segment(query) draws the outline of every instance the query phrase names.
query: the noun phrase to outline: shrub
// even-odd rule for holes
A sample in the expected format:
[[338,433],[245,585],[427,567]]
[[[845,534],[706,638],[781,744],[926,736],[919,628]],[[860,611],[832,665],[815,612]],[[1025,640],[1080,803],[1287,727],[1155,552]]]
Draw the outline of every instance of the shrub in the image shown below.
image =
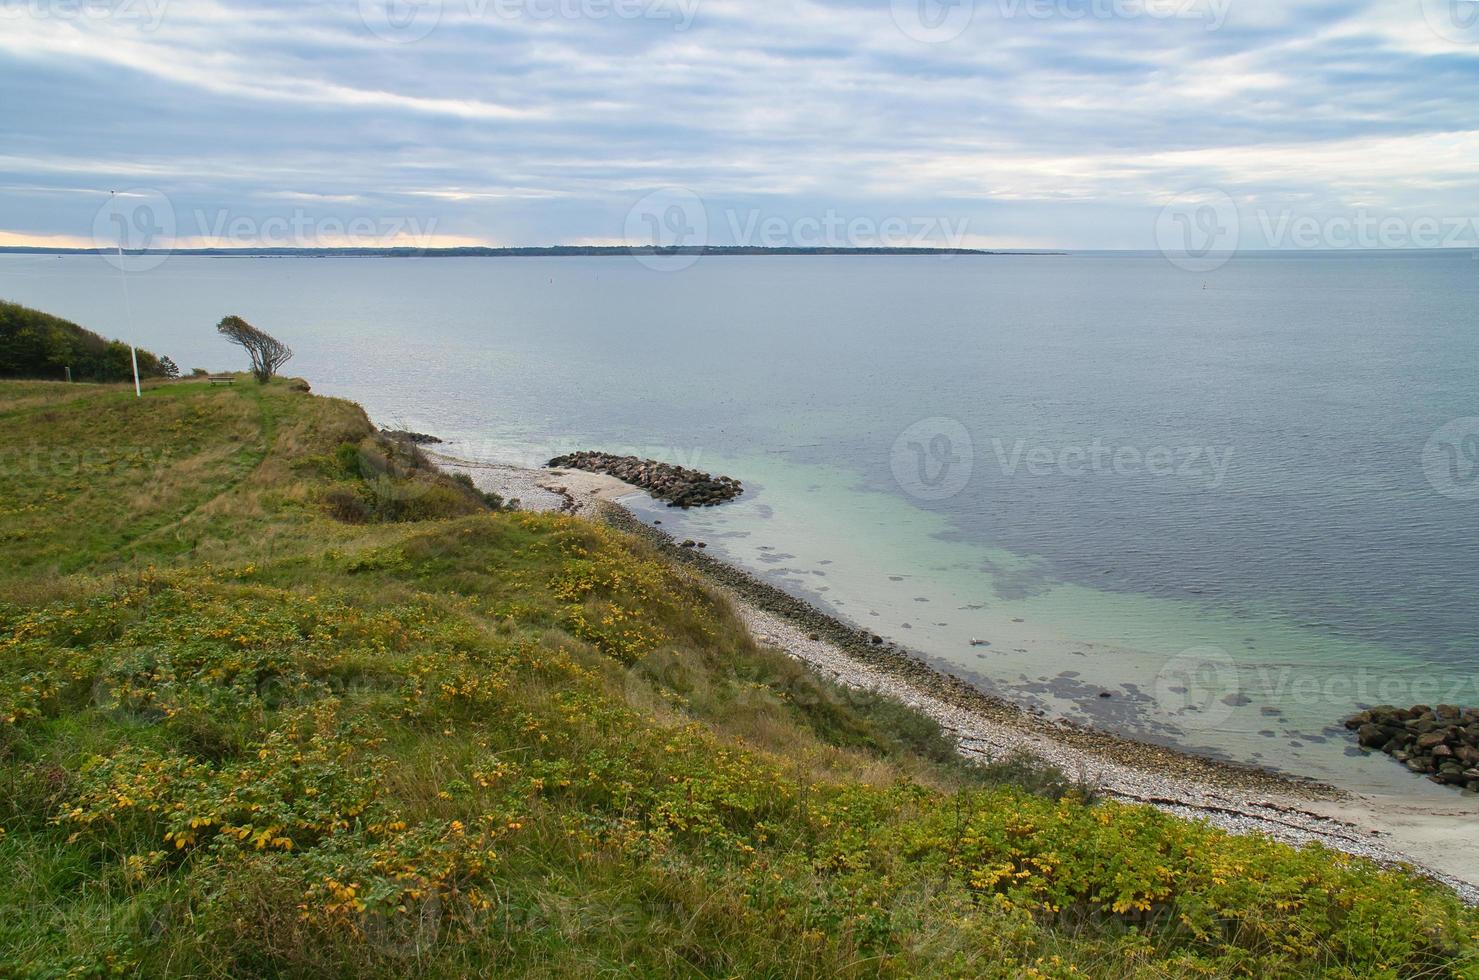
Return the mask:
[[336,520],[352,524],[362,524],[368,522],[373,515],[371,507],[354,489],[343,487],[333,487],[324,494],[324,501],[330,515]]
[[334,476],[359,484],[354,491],[339,487],[327,501],[335,518],[358,524],[369,520],[395,522],[437,520],[508,508],[500,495],[481,492],[466,474],[447,475],[440,471],[412,441],[378,433],[357,442],[345,442],[336,447],[331,468]]
[[518,500],[507,501],[498,493],[491,491],[484,491],[477,487],[471,475],[462,470],[452,475],[451,479],[460,485],[466,490],[480,499],[492,510],[517,510]]

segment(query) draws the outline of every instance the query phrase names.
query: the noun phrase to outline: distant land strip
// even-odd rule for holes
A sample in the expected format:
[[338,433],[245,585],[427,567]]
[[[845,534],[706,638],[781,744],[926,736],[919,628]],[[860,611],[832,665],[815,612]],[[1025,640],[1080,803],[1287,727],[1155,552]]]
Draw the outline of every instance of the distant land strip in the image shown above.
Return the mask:
[[[544,247],[357,248],[353,247],[326,248],[273,247],[248,248],[123,249],[124,255],[179,255],[233,257],[570,257],[756,255],[1063,255],[1067,252],[1028,250],[989,250],[943,247],[857,247],[659,246],[550,246]],[[62,255],[117,254],[117,248],[69,248],[38,246],[0,246],[0,254],[53,254]]]

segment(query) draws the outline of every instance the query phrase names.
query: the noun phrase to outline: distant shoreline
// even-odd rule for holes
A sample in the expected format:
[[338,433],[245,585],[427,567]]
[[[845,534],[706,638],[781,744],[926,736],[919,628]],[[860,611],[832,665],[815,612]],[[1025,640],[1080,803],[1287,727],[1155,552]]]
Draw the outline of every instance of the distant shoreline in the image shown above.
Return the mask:
[[[361,258],[366,257],[406,258],[484,258],[563,257],[651,257],[754,256],[774,255],[803,256],[837,255],[858,256],[945,255],[1002,256],[1064,256],[1066,251],[1040,250],[987,250],[941,247],[798,247],[710,246],[674,247],[640,246],[596,246],[407,248],[208,248],[186,249],[123,249],[125,256],[270,257]],[[0,246],[0,254],[114,255],[118,250],[109,248],[69,248],[38,246]]]

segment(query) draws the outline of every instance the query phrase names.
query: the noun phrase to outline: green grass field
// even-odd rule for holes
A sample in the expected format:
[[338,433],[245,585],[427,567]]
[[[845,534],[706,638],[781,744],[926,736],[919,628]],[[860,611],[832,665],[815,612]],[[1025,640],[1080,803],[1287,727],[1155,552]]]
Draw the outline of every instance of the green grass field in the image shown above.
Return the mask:
[[896,704],[831,688],[778,652],[759,648],[714,591],[633,539],[573,518],[508,512],[379,438],[357,406],[274,385],[158,384],[139,400],[120,387],[0,382],[0,966],[2,976],[675,976],[679,977],[936,976],[1476,976],[1476,915],[1438,887],[1337,854],[1230,835],[1145,808],[1084,800],[1067,781],[1019,759],[986,768],[960,762],[934,724]]

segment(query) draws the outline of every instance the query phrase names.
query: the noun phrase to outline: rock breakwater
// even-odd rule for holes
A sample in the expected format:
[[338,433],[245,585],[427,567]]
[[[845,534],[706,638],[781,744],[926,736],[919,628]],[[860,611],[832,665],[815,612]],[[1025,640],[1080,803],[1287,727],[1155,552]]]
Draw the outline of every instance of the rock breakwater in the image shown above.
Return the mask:
[[1354,731],[1362,748],[1384,751],[1415,773],[1426,775],[1434,782],[1479,793],[1479,708],[1462,709],[1454,705],[1416,706],[1405,709],[1383,704],[1360,712],[1345,721],[1345,727]]
[[609,475],[645,490],[655,498],[665,501],[671,506],[685,508],[719,505],[743,494],[741,482],[726,476],[717,476],[680,466],[631,456],[619,456],[602,452],[584,451],[556,457],[547,464],[550,468],[573,469]]

